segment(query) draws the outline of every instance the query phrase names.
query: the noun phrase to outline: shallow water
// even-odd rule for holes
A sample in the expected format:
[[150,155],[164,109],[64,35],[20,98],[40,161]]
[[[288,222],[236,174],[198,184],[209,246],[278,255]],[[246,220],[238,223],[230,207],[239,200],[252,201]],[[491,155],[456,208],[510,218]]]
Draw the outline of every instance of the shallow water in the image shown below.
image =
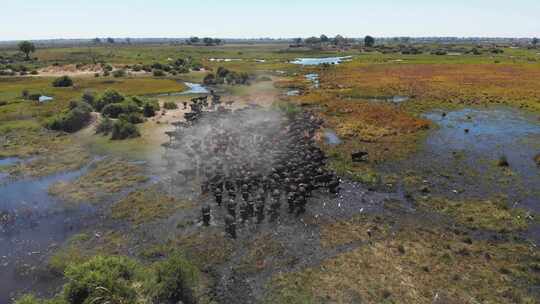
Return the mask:
[[21,277],[21,269],[43,266],[46,254],[50,249],[59,244],[78,231],[87,223],[94,212],[93,208],[86,206],[69,210],[62,206],[61,202],[48,194],[49,187],[56,182],[72,180],[83,174],[86,169],[50,176],[41,179],[21,180],[0,185],[0,213],[8,214],[10,219],[4,221],[0,228],[0,303],[8,303],[13,292],[20,292],[36,288],[40,290],[46,290],[49,282],[38,281],[33,273],[26,277]]
[[210,92],[204,85],[195,83],[186,82],[184,83],[188,88],[188,90],[181,92],[176,93],[162,94],[158,96],[173,96],[188,95],[203,94],[207,94]]
[[375,102],[381,102],[379,101],[387,102],[397,104],[399,104],[407,101],[411,98],[407,96],[403,96],[397,95],[396,96],[384,97],[370,97],[369,100]]
[[325,140],[327,144],[332,145],[338,145],[342,143],[342,141],[339,137],[334,130],[328,129],[327,128],[324,132]]
[[39,97],[39,102],[48,102],[54,100],[54,98],[53,97],[45,96],[44,95]]
[[290,63],[307,66],[326,64],[332,64],[336,65],[351,59],[353,57],[351,56],[347,56],[343,57],[337,57],[315,58],[298,58]]
[[[470,198],[491,199],[498,195],[506,196],[509,205],[525,208],[540,213],[540,168],[534,163],[534,156],[540,152],[540,122],[537,117],[517,110],[506,108],[494,109],[468,109],[453,111],[443,115],[444,111],[435,111],[424,115],[439,126],[431,130],[420,150],[408,159],[382,166],[394,172],[405,172],[409,170],[420,173],[429,185],[432,192],[457,200]],[[509,168],[497,167],[497,162],[502,155],[506,157],[509,163]]]
[[315,73],[310,73],[312,74],[306,74],[305,77],[308,80],[312,82],[312,87],[315,88],[319,88],[320,86],[320,80],[319,75]]
[[298,96],[300,95],[300,91],[298,90],[290,90],[285,94],[288,96]]
[[21,159],[16,157],[7,157],[9,158],[4,158],[0,159],[0,166],[7,166],[12,165],[20,161],[21,161]]

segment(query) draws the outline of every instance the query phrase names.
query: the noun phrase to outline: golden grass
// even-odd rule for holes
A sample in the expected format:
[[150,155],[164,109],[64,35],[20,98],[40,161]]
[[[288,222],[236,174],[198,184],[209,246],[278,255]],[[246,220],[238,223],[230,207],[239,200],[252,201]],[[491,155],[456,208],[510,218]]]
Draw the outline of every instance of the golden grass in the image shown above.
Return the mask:
[[276,276],[272,283],[273,291],[271,297],[273,301],[287,303],[416,303],[421,304],[444,303],[536,303],[534,297],[528,293],[528,288],[540,279],[539,274],[535,270],[540,258],[537,251],[522,243],[493,243],[486,241],[471,241],[449,230],[436,227],[422,227],[422,224],[412,222],[402,226],[400,230],[374,241],[369,245],[362,246],[324,261],[321,265],[305,269],[301,271]]
[[112,217],[116,219],[125,219],[135,224],[140,224],[159,219],[166,218],[170,216],[179,209],[192,208],[195,206],[192,202],[180,202],[175,199],[164,194],[162,189],[155,185],[150,187],[139,190],[133,192],[113,206],[112,211]]
[[139,166],[115,159],[108,159],[99,162],[84,175],[76,180],[71,182],[60,182],[53,185],[49,188],[49,193],[57,196],[68,202],[74,203],[85,202],[99,202],[100,199],[108,195],[116,194],[123,190],[140,184],[145,182],[149,179],[143,175],[144,173],[143,169]]

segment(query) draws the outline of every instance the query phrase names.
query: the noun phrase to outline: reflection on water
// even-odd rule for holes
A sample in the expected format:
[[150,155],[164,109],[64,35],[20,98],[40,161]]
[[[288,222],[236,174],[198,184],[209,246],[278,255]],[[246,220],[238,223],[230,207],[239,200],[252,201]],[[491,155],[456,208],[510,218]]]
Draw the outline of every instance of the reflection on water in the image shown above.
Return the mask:
[[349,60],[353,57],[351,56],[347,56],[343,57],[337,57],[315,58],[299,58],[294,61],[290,63],[307,66],[313,65],[330,64],[336,65]]
[[210,92],[204,85],[195,83],[186,82],[184,83],[188,88],[188,90],[180,92],[174,93],[161,94],[157,96],[171,96],[190,95],[203,94],[207,94]]
[[11,182],[0,185],[0,303],[8,303],[10,295],[15,291],[19,292],[40,287],[39,289],[47,289],[47,284],[53,284],[49,282],[38,281],[34,274],[21,279],[20,274],[21,269],[42,266],[47,252],[54,246],[60,244],[82,227],[83,223],[88,223],[94,212],[93,208],[86,206],[68,210],[55,198],[49,195],[48,190],[51,185],[57,182],[72,180],[83,174],[86,169],[50,176],[44,178]]
[[327,144],[332,145],[338,145],[342,143],[341,139],[339,137],[334,130],[328,129],[327,128],[324,132],[325,139]]
[[319,75],[315,73],[313,73],[305,75],[305,78],[311,82],[312,82],[312,87],[315,88],[319,88],[320,86],[320,80]]

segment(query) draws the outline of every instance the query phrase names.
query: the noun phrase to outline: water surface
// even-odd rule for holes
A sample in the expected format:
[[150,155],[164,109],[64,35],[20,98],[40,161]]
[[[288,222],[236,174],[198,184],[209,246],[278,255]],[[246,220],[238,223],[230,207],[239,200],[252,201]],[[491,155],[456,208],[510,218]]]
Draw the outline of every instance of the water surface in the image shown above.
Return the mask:
[[93,208],[87,206],[77,207],[67,210],[64,204],[48,193],[49,187],[56,182],[72,180],[83,174],[86,169],[50,176],[39,179],[22,180],[0,184],[0,213],[3,218],[0,225],[0,303],[8,303],[10,297],[17,293],[32,290],[47,290],[55,282],[39,280],[33,272],[26,276],[20,275],[24,270],[44,266],[47,254],[51,249],[65,241],[69,237],[81,229],[84,224],[92,220]]
[[351,56],[346,56],[344,57],[337,57],[315,58],[298,58],[294,61],[291,62],[291,63],[300,65],[309,66],[325,64],[331,64],[336,65],[351,59],[353,57]]

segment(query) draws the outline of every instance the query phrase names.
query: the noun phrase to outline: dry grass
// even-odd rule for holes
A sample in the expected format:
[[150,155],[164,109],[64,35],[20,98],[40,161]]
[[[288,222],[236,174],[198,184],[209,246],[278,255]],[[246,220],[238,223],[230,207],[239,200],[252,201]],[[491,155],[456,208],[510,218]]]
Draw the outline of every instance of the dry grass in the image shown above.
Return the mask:
[[157,186],[156,185],[133,192],[112,207],[112,217],[116,219],[126,219],[135,224],[140,224],[155,220],[170,217],[177,209],[191,208],[195,205],[191,202],[180,202],[175,199],[164,194],[163,191]]
[[402,226],[395,234],[384,237],[371,243],[324,261],[321,265],[294,273],[278,275],[273,282],[273,300],[281,303],[417,303],[421,304],[444,303],[536,303],[534,298],[528,292],[528,288],[540,281],[540,276],[535,270],[540,258],[537,251],[522,243],[493,243],[486,241],[474,241],[445,229],[436,227],[432,228],[424,227],[420,224],[413,222]]
[[116,194],[123,190],[140,184],[145,182],[149,179],[143,175],[143,169],[139,166],[115,159],[108,159],[99,162],[89,169],[87,173],[78,179],[72,182],[60,182],[51,186],[49,193],[58,196],[68,202],[76,203],[83,202],[99,202],[100,199],[108,195]]
[[449,215],[459,223],[467,227],[475,229],[483,229],[502,232],[509,231],[523,230],[527,229],[528,225],[532,218],[529,218],[527,214],[524,210],[517,208],[511,208],[507,206],[499,200],[467,201],[452,201],[441,198],[432,198],[424,200],[420,200],[419,205],[430,210],[434,210]]
[[386,221],[381,218],[375,218],[371,219],[366,215],[358,215],[349,220],[326,224],[322,225],[321,230],[321,245],[326,248],[349,244],[356,242],[365,242],[387,237],[390,230],[391,222]]

